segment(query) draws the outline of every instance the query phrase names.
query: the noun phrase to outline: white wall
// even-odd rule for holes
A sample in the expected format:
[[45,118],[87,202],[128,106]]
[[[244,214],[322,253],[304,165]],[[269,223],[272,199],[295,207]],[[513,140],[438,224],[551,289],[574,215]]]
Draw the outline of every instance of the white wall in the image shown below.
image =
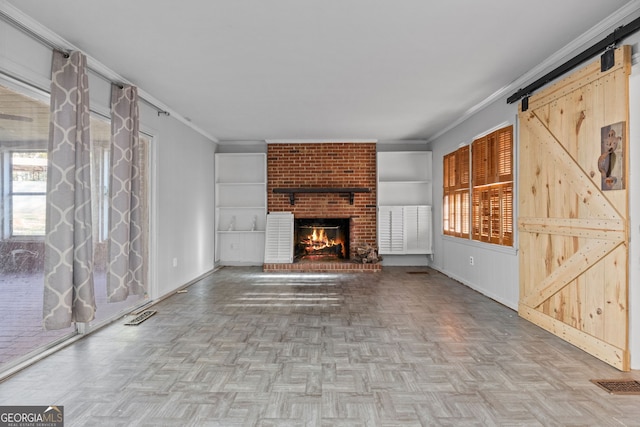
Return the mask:
[[[216,144],[199,133],[172,117],[157,114],[156,110],[145,103],[140,102],[141,130],[153,137],[151,153],[151,202],[152,234],[150,290],[151,298],[158,298],[171,292],[214,268],[214,155]],[[51,64],[51,49],[0,20],[0,71],[45,91],[49,91]],[[108,116],[110,97],[110,83],[95,74],[90,74],[91,109]],[[174,268],[174,258],[177,264]]]
[[[478,135],[503,123],[512,123],[516,126],[514,130],[516,157],[519,143],[518,137],[517,106],[507,104],[506,99],[510,92],[470,117],[460,124],[429,143],[433,155],[434,185],[434,258],[433,267],[490,297],[516,310],[519,297],[519,286],[517,240],[517,233],[515,248],[510,249],[442,235],[442,167],[443,155],[455,150],[462,144],[468,144]],[[634,65],[630,79],[630,134],[629,139],[630,155],[629,178],[630,200],[630,231],[629,293],[630,331],[629,336],[632,370],[640,369],[640,219],[640,171],[640,150],[636,142],[640,140],[640,65],[638,65],[638,45],[640,41],[640,33],[636,33],[621,43],[632,45]],[[637,17],[637,11],[626,17],[599,36],[587,42],[581,47],[541,74],[564,62],[606,36],[617,27],[626,23]],[[474,257],[474,266],[469,265],[469,257]],[[519,197],[516,188],[515,197]]]
[[26,36],[20,31],[0,20],[0,71],[29,82],[39,88],[48,90],[50,82],[51,62],[51,49],[31,38]]
[[214,173],[214,155],[216,144],[177,121],[163,116],[158,116],[155,110],[148,107],[141,110],[141,123],[151,128],[154,135],[154,158],[151,165],[154,170],[153,191],[153,205],[155,213],[154,241],[155,255],[152,261],[152,274],[156,274],[155,280],[156,296],[162,296],[206,273],[214,268]]
[[[434,256],[432,267],[511,308],[517,311],[519,282],[517,253],[515,249],[446,236],[442,232],[443,162],[443,156],[455,150],[462,145],[467,145],[478,136],[502,124],[516,124],[517,106],[508,104],[502,99],[482,110],[461,124],[430,143],[433,154],[433,189],[434,207],[433,211],[434,231]],[[470,263],[470,256],[475,260],[472,266]],[[515,137],[515,148],[517,151],[517,137]],[[517,126],[514,132],[517,136]]]

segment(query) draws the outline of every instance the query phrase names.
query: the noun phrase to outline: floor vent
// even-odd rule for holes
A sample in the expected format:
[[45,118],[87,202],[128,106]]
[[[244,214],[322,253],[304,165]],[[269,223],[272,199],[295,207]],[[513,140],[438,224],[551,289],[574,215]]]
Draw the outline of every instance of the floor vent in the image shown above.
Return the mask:
[[157,311],[153,310],[149,310],[143,312],[133,319],[124,324],[130,326],[136,326],[148,319],[150,317],[157,313]]
[[622,395],[640,395],[640,382],[635,380],[628,379],[624,380],[592,380],[590,381],[606,391],[611,394]]
[[408,271],[407,274],[419,274],[426,275],[431,274],[427,271]]

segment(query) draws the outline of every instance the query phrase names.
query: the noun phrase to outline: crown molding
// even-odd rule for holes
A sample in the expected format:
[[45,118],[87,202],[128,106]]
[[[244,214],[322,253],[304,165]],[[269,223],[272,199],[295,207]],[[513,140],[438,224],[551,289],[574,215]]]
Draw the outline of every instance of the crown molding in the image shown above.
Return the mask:
[[[80,51],[87,56],[87,65],[90,71],[105,79],[114,83],[136,85],[106,66],[96,59],[84,52],[79,48],[46,27],[5,0],[0,0],[0,19],[4,20],[26,34],[53,49],[64,51]],[[172,117],[213,142],[219,142],[215,137],[192,123],[192,122],[138,86],[138,94],[142,99],[156,108],[168,113]]]
[[624,19],[640,10],[640,0],[632,0],[610,15],[581,35],[557,51],[531,70],[509,84],[501,88],[486,98],[463,113],[460,118],[450,124],[426,140],[432,142],[441,136],[462,123],[472,116],[498,100],[507,96],[512,92],[516,91],[542,74],[546,70],[554,67],[561,63],[565,58],[584,46],[595,38],[608,31],[610,31],[620,24]]
[[264,141],[268,144],[302,144],[333,143],[376,143],[379,141],[376,139],[350,139],[344,138],[346,139],[267,139]]

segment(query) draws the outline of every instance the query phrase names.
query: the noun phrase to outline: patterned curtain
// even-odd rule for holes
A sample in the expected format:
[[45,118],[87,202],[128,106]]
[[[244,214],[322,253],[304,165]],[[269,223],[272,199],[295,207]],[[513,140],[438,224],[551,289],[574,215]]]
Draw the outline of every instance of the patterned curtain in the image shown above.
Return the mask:
[[45,272],[43,318],[44,328],[48,330],[68,328],[72,322],[88,322],[94,319],[96,309],[93,278],[93,252],[91,208],[90,155],[90,121],[88,80],[85,56],[79,52],[65,53],[54,51],[52,66],[50,133],[48,151],[47,200],[45,250]]
[[110,197],[109,264],[107,283],[107,294],[109,303],[126,300],[129,294],[142,295],[146,292],[146,273],[144,251],[144,216],[141,189],[141,149],[139,137],[139,117],[137,88],[132,86],[121,87],[114,84],[112,88],[111,111],[111,131],[112,135],[110,159],[111,168]]

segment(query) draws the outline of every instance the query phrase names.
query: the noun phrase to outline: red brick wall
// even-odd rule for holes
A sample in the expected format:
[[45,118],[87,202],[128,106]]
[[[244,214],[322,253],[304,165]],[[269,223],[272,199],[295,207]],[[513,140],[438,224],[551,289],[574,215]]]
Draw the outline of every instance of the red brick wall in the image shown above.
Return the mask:
[[[352,255],[358,245],[367,244],[376,245],[376,147],[374,143],[302,143],[298,144],[269,144],[267,154],[268,212],[290,211],[297,218],[351,218],[350,237],[350,251]],[[273,189],[280,187],[362,187],[371,189],[371,193],[356,193],[353,206],[349,202],[348,195],[317,193],[307,194],[301,193],[296,195],[295,205],[290,205],[288,194],[274,194]]]

